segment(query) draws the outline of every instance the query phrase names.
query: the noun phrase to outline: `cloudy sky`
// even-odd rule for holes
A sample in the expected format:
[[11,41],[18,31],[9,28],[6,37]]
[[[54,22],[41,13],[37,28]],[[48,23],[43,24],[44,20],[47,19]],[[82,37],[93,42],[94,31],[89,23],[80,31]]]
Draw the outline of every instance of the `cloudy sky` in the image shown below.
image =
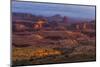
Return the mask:
[[93,6],[85,6],[75,5],[71,5],[65,4],[67,5],[63,4],[51,4],[41,3],[27,2],[12,2],[12,12],[16,12],[29,13],[38,15],[51,16],[57,14],[59,14],[63,16],[66,16],[78,18],[83,18],[94,19],[95,17],[95,7]]

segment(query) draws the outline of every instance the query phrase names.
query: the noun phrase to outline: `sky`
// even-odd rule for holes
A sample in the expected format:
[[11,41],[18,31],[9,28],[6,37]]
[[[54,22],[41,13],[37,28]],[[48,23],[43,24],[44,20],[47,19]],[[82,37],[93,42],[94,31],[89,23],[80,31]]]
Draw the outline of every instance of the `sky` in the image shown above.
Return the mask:
[[16,1],[18,2],[13,1],[12,4],[12,12],[28,13],[29,13],[37,15],[50,16],[52,16],[58,14],[60,14],[62,16],[67,16],[76,18],[93,19],[95,18],[95,6],[87,6],[77,5],[63,4],[59,4],[47,3],[43,3],[29,2],[20,2]]

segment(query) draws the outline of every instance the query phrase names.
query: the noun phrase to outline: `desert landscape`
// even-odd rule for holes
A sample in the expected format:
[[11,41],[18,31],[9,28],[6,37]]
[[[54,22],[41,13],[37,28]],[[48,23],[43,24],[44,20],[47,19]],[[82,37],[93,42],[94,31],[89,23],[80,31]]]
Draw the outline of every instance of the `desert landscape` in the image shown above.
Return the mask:
[[33,65],[42,64],[62,63],[80,62],[91,61],[95,61],[96,59],[96,27],[96,22],[95,18],[90,20],[81,19],[77,19],[71,18],[67,16],[63,16],[59,14],[56,14],[52,16],[45,16],[37,15],[29,13],[12,12],[12,62],[13,66]]

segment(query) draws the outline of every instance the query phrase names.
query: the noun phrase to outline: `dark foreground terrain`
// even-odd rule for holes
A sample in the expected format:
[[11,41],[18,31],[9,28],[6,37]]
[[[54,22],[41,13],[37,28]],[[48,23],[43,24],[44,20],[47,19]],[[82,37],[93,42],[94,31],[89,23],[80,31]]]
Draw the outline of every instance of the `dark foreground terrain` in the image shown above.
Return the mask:
[[14,32],[12,37],[13,43],[12,42],[13,46],[12,51],[12,56],[13,64],[14,66],[25,65],[31,65],[40,64],[57,63],[73,62],[90,61],[95,61],[96,59],[96,50],[95,37],[90,38],[88,35],[78,32],[64,31],[41,31],[37,32]]

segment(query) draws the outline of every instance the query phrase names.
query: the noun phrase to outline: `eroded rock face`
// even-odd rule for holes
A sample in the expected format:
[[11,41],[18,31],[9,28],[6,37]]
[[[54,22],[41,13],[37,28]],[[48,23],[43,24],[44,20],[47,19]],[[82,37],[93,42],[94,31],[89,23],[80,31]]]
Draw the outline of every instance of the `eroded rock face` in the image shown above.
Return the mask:
[[36,34],[33,34],[29,36],[29,38],[36,39],[44,39],[44,37],[40,35]]
[[72,47],[78,46],[78,42],[76,40],[70,39],[66,39],[62,41],[61,42],[65,45],[69,47],[69,48]]
[[39,35],[33,34],[29,35],[21,36],[17,35],[13,35],[12,40],[14,41],[12,41],[14,46],[17,46],[22,47],[27,46],[25,47],[31,46],[37,42],[37,40],[39,40],[43,39],[43,37]]
[[54,47],[64,47],[71,48],[75,47],[79,45],[78,41],[72,38],[71,39],[69,33],[66,32],[68,31],[58,31],[54,32],[56,31],[52,31],[50,32],[46,31],[44,32],[39,32],[35,33],[23,32],[21,34],[21,32],[17,34],[13,34],[12,38],[13,42],[12,40],[14,46],[15,45],[19,45],[23,46],[21,45],[25,46],[23,45],[37,46],[37,45],[39,46],[43,45],[41,46],[45,45],[43,46]]
[[[87,37],[83,34],[82,34],[79,32],[73,33],[70,31],[40,31],[38,32],[24,32],[20,33],[18,31],[16,35],[16,33],[13,34],[12,39],[14,41],[12,41],[14,45],[21,45],[21,47],[24,47],[24,45],[31,46],[37,46],[42,47],[42,46],[51,48],[52,46],[52,48],[55,47],[62,47],[63,48],[64,47],[69,48],[73,48],[79,46],[77,45],[85,44],[89,45],[88,44],[87,42],[83,42],[85,41],[83,40],[88,41]],[[77,36],[77,37],[74,36],[78,35]]]

